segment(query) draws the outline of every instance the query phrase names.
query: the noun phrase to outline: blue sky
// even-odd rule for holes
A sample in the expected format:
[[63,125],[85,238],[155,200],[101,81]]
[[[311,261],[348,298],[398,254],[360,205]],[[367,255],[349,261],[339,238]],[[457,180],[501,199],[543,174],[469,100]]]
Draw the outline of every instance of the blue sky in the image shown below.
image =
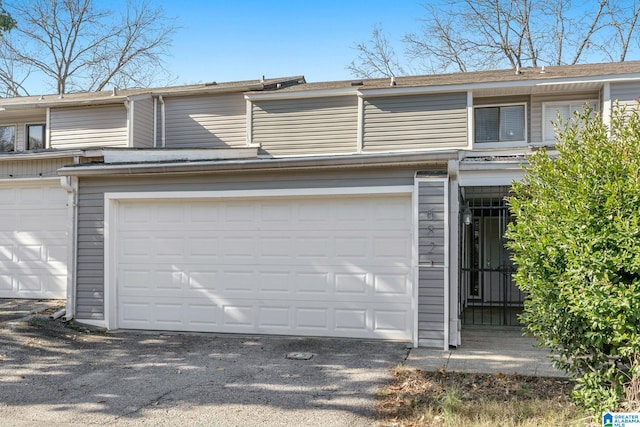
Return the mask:
[[[420,29],[419,18],[424,15],[423,1],[403,0],[380,0],[358,1],[353,0],[293,1],[276,0],[268,1],[246,0],[241,1],[203,0],[188,1],[156,0],[155,4],[162,5],[167,16],[176,17],[179,29],[175,35],[171,55],[168,59],[169,70],[178,76],[175,84],[188,84],[215,81],[219,82],[274,77],[304,75],[309,82],[353,79],[346,67],[358,55],[354,48],[355,43],[368,40],[375,25],[380,24],[388,38],[399,40],[407,31]],[[398,54],[402,50],[399,43]]]

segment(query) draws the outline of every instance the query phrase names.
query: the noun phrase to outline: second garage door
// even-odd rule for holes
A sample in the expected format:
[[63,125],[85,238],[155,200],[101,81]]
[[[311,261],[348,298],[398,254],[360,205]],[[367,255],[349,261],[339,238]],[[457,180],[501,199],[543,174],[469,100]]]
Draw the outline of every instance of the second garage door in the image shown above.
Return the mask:
[[318,197],[193,200],[121,201],[118,205],[115,238],[115,267],[117,322],[119,328],[332,336],[410,340],[412,335],[411,202],[409,194],[376,196]]
[[4,182],[0,183],[0,298],[66,298],[67,278],[67,244],[69,221],[67,206],[67,193],[60,186],[58,181],[35,180]]

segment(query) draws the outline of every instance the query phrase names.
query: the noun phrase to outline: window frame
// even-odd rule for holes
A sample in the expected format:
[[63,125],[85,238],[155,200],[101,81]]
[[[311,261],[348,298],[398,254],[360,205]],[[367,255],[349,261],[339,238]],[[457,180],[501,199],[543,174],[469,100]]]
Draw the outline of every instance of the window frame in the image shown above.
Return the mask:
[[569,106],[572,115],[576,110],[571,110],[571,106],[577,104],[581,108],[588,103],[594,106],[594,111],[599,112],[600,110],[600,100],[597,98],[579,98],[581,99],[576,99],[557,101],[548,101],[542,102],[542,120],[541,139],[543,143],[556,143],[555,139],[547,139],[547,127],[551,125],[551,121],[555,121],[557,119],[557,115],[552,118],[547,117],[547,106],[553,105],[562,106]]
[[[25,126],[25,150],[28,151],[43,149],[46,149],[47,142],[46,141],[46,123],[26,123]],[[30,127],[41,126],[42,128],[42,148],[38,148],[34,149],[30,148],[30,134],[31,136]]]
[[0,154],[3,153],[11,153],[16,152],[17,144],[18,129],[18,125],[16,124],[2,124],[1,126],[0,124],[0,128],[4,128],[13,127],[14,131],[13,136],[13,148],[14,149],[5,151],[0,149]]
[[[525,146],[528,142],[528,102],[514,102],[512,103],[499,103],[474,105],[473,110],[473,145],[476,146],[486,148],[493,148],[515,146]],[[483,108],[492,108],[513,107],[516,106],[523,106],[523,116],[524,120],[523,127],[523,140],[509,140],[480,142],[476,141],[476,110]],[[498,133],[499,135],[499,128]]]

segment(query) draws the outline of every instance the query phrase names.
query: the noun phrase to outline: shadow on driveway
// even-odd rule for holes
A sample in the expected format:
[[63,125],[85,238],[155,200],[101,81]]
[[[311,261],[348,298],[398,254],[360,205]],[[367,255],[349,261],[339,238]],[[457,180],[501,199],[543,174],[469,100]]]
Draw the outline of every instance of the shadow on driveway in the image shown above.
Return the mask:
[[[391,378],[390,368],[404,362],[408,352],[406,344],[338,339],[202,334],[88,331],[84,326],[51,320],[43,315],[2,322],[0,329],[0,417],[11,425],[109,424],[114,425],[228,426],[236,425],[371,425],[375,423],[375,392]],[[290,360],[285,357],[292,352],[307,352],[315,354],[310,360]]]

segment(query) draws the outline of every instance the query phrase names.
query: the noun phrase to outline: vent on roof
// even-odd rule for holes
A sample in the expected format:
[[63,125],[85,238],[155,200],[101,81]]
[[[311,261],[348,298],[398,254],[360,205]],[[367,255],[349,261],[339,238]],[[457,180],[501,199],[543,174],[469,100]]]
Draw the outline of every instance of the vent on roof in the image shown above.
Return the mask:
[[217,82],[215,81],[210,81],[212,82],[208,82],[204,83],[204,86],[213,86],[217,85]]
[[395,86],[396,84],[395,76],[393,76],[391,77],[390,86]]
[[363,81],[361,80],[357,81],[353,81],[351,82],[351,86],[361,86],[363,85]]

